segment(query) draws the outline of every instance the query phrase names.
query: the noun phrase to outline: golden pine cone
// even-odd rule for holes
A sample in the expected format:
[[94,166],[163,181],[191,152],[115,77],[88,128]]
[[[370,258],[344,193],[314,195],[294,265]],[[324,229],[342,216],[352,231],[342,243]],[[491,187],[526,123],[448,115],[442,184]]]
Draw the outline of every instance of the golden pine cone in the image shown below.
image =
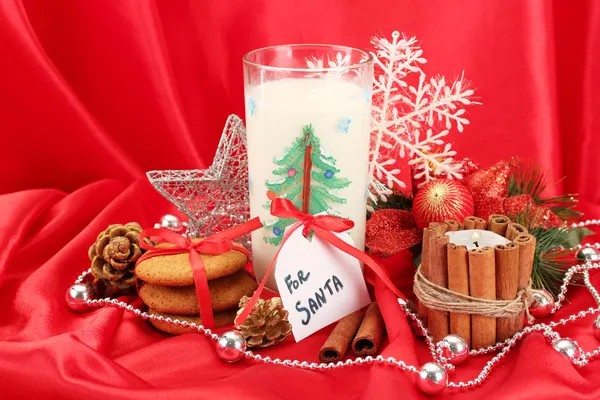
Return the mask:
[[93,275],[97,281],[102,281],[112,292],[119,293],[123,293],[132,289],[135,285],[135,281],[134,270],[136,261],[140,258],[143,252],[139,245],[139,235],[142,231],[142,227],[137,222],[132,222],[124,225],[118,224],[109,225],[107,229],[99,234],[97,240],[90,248],[88,254],[91,261],[91,270]]
[[[292,327],[288,320],[288,311],[284,309],[281,299],[277,296],[267,300],[259,299],[255,305],[253,310],[242,324],[237,327],[242,335],[246,339],[247,347],[261,348],[268,347],[277,344],[282,341],[291,334]],[[250,299],[247,295],[241,298],[239,305],[240,309],[237,313],[239,316]]]

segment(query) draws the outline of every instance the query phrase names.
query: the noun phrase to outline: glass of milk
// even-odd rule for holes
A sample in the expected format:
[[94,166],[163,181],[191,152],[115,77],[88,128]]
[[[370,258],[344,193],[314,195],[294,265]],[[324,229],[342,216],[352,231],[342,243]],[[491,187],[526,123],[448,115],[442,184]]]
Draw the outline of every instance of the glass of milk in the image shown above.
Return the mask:
[[[274,197],[288,197],[299,209],[312,214],[327,213],[353,220],[355,226],[349,232],[357,248],[364,251],[371,106],[371,93],[373,74],[373,57],[365,51],[342,46],[308,44],[275,46],[251,51],[244,56],[245,107],[249,171],[250,211],[252,217],[261,217],[263,228],[252,233],[252,252],[254,269],[259,281],[263,278],[281,241],[285,230],[293,221],[272,217],[269,208]],[[277,291],[272,273],[266,286]]]

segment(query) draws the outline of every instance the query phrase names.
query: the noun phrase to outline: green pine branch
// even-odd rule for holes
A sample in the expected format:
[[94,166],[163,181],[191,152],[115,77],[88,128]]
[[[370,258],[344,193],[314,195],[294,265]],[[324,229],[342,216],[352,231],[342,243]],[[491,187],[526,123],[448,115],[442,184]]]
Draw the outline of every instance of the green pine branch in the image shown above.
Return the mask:
[[536,237],[536,247],[531,278],[532,282],[532,286],[536,289],[547,289],[556,299],[560,292],[560,288],[563,282],[565,274],[568,268],[573,265],[574,259],[574,252],[568,249],[578,246],[584,237],[594,233],[586,228],[575,228],[571,229],[550,227],[546,228],[542,226],[533,227],[534,220],[526,210],[518,215],[513,217],[513,221],[523,225],[528,228],[530,234]]
[[516,159],[514,163],[514,171],[509,180],[508,191],[508,197],[526,194],[531,195],[536,204],[549,207],[560,219],[565,220],[572,218],[581,218],[584,214],[573,208],[578,204],[577,194],[568,194],[547,198],[543,197],[544,192],[548,186],[549,178],[549,174],[541,170],[540,166],[532,162],[526,162]]

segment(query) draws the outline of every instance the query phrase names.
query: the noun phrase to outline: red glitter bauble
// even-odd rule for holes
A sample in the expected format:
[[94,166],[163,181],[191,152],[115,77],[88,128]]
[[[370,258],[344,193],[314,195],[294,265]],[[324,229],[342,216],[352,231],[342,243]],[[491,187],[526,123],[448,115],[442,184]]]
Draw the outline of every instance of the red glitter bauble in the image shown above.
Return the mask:
[[529,213],[533,214],[534,208],[537,207],[535,202],[531,195],[523,194],[507,198],[503,201],[503,205],[505,210],[505,214],[509,216],[516,216],[522,213]]
[[531,195],[526,194],[505,198],[503,204],[505,210],[505,214],[511,216],[516,216],[522,214],[528,221],[532,227],[542,226],[547,227],[559,227],[563,225],[563,221],[549,208],[539,205],[537,205]]
[[469,158],[465,158],[461,161],[462,167],[463,165],[462,170],[463,176],[467,176],[479,170],[480,166],[472,160]]
[[372,253],[381,253],[385,256],[389,256],[409,248],[420,242],[422,238],[422,234],[415,224],[412,214],[408,211],[395,209],[382,209],[374,212],[366,224],[366,245]]
[[504,208],[504,204],[505,198],[497,197],[487,197],[475,203],[475,216],[483,219],[487,221],[490,215],[496,214],[505,215],[506,213]]
[[565,225],[565,222],[558,217],[552,210],[548,209],[544,212],[545,219],[547,228],[548,227],[559,227]]
[[480,169],[466,176],[462,181],[472,194],[476,204],[488,197],[499,197],[503,198],[507,196],[509,178],[513,171],[513,166],[506,161],[501,161],[485,169]]
[[466,216],[470,216],[474,214],[474,202],[473,197],[467,188],[457,180],[438,179],[429,182],[422,187],[417,193],[413,202],[413,216],[418,227],[422,229],[428,226],[430,222],[442,222],[445,220],[453,220],[462,222]]

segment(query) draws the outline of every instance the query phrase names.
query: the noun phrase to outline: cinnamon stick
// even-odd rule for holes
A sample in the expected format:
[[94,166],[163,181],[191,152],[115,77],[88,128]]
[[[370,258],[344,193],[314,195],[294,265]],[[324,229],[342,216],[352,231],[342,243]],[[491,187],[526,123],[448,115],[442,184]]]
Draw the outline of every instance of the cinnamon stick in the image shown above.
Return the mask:
[[[536,237],[530,234],[520,234],[512,241],[519,246],[519,266],[518,289],[520,290],[528,288],[531,277],[536,244]],[[515,319],[515,330],[519,331],[523,328],[524,322],[524,318],[523,313]]]
[[[496,295],[498,300],[511,300],[515,299],[518,290],[519,272],[519,246],[512,242],[505,245],[496,245],[494,249],[495,250],[496,270]],[[515,317],[497,318],[496,336],[497,342],[502,342],[511,337],[516,332],[515,327]]]
[[[424,276],[429,280],[429,258],[430,238],[435,236],[439,236],[435,228],[429,227],[423,230],[422,254],[421,259],[421,271]],[[427,324],[428,311],[426,307],[419,302],[418,305],[418,313],[422,321],[426,326]]]
[[464,229],[464,225],[456,221],[452,220],[445,220],[444,223],[448,226],[448,230],[446,231],[455,231],[462,230]]
[[448,230],[448,225],[444,223],[440,222],[430,222],[429,227],[434,229],[436,233],[436,236],[441,236],[445,234]]
[[[428,266],[429,280],[433,283],[446,288],[448,287],[447,250],[447,246],[449,242],[449,236],[445,235],[430,238],[429,243],[429,264]],[[442,340],[449,332],[449,321],[448,312],[438,310],[428,309],[428,326],[431,334],[436,342]]]
[[319,353],[319,358],[321,362],[337,362],[343,358],[359,327],[364,317],[364,312],[362,309],[354,312],[341,319],[331,333],[322,347]]
[[464,223],[464,229],[480,229],[485,230],[487,226],[487,222],[484,219],[473,216],[470,216],[465,218]]
[[[469,250],[468,254],[469,262],[469,287],[471,296],[486,299],[496,299],[495,255],[493,247],[484,247]],[[474,314],[471,319],[471,344],[474,349],[478,349],[489,346],[494,344],[496,340],[496,319]]]
[[[466,246],[450,243],[448,246],[448,252],[447,256],[448,262],[448,287],[449,289],[462,294],[469,295],[469,273],[468,254]],[[449,318],[450,334],[456,334],[462,337],[470,347],[471,341],[471,319],[469,314],[465,313],[450,313]]]
[[523,225],[512,222],[508,224],[506,234],[506,238],[511,241],[515,239],[519,234],[527,234],[529,233],[526,227],[523,226]]
[[494,214],[489,216],[488,223],[488,230],[492,231],[502,236],[506,236],[506,233],[508,225],[511,222],[509,218],[502,215]]
[[352,343],[352,348],[353,354],[359,356],[376,354],[378,352],[382,337],[385,330],[385,326],[384,321],[377,303],[373,302],[368,307],[363,320]]

